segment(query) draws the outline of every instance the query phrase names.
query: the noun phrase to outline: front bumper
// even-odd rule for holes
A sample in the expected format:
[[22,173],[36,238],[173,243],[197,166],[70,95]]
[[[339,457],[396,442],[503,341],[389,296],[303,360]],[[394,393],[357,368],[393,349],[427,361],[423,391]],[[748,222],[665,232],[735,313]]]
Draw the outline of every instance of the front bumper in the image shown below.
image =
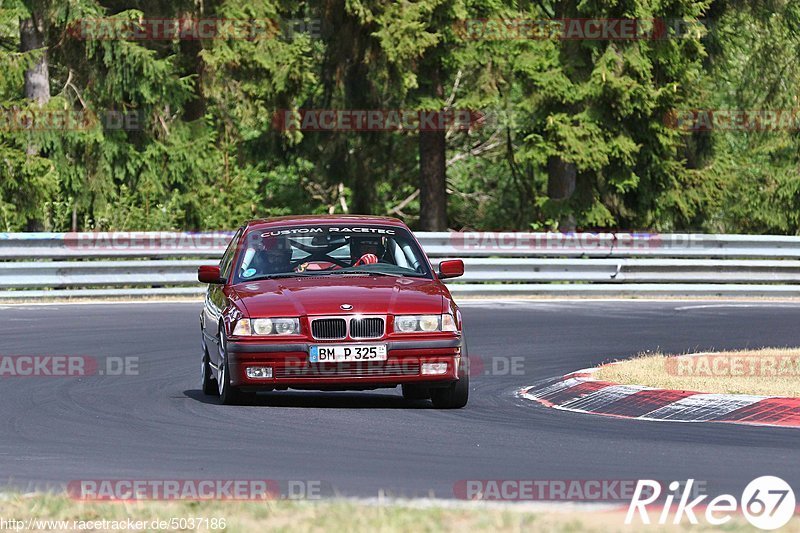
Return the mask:
[[[357,363],[309,363],[309,346],[331,344],[320,342],[273,342],[236,340],[230,339],[227,344],[228,361],[232,384],[244,390],[269,390],[289,388],[316,389],[362,390],[396,386],[400,384],[415,384],[433,387],[446,386],[458,380],[459,369],[466,354],[462,353],[463,343],[461,336],[442,338],[364,341],[364,344],[387,344],[387,360]],[[273,377],[264,379],[248,378],[246,371],[247,367],[271,367]],[[423,375],[421,370],[424,363],[447,363],[445,374]],[[341,341],[353,345],[354,341]]]

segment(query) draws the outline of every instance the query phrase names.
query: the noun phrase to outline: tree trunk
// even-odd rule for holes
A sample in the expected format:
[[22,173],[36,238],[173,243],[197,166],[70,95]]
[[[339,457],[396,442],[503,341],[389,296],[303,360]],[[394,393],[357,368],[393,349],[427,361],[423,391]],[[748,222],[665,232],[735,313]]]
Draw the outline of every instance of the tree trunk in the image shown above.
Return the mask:
[[[202,40],[182,39],[179,44],[180,58],[185,75],[195,75],[195,90],[184,106],[183,117],[185,121],[192,122],[203,118],[206,112],[206,101],[204,93],[205,75],[205,64],[202,58],[203,44]],[[185,20],[195,20],[209,17],[196,4],[194,9],[178,13],[178,17]]]
[[351,172],[353,173],[352,178],[353,187],[352,196],[352,210],[354,214],[373,214],[373,206],[375,202],[376,183],[379,178],[375,168],[370,167],[371,160],[370,153],[370,148],[374,146],[375,133],[363,133],[364,141],[360,150],[361,154],[348,155],[348,159]]
[[446,147],[445,130],[440,131],[420,131],[419,136],[420,182],[420,215],[419,226],[421,231],[445,231],[447,227],[446,163],[445,158]]
[[[49,76],[49,70],[46,51],[44,51],[40,60],[25,72],[24,79],[24,91],[25,97],[34,101],[42,108],[50,99]],[[20,19],[20,51],[24,53],[44,48],[44,37],[45,33],[43,12],[33,9],[30,18]],[[45,227],[39,217],[34,217],[26,222],[26,231],[40,231]],[[40,147],[35,143],[29,142],[25,152],[30,156],[39,155]]]
[[198,40],[183,40],[180,44],[181,54],[185,61],[191,65],[188,67],[189,73],[196,75],[195,82],[195,90],[192,96],[185,104],[183,117],[187,122],[192,122],[203,118],[206,112],[206,103],[205,96],[203,92],[204,86],[205,66],[201,56],[202,48],[202,43]]
[[[559,202],[566,202],[571,199],[575,191],[577,183],[577,170],[574,164],[566,162],[558,156],[552,156],[548,159],[547,166],[548,176],[547,191],[549,199]],[[571,231],[575,229],[576,223],[574,215],[570,214],[562,216],[559,225],[559,229]]]
[[[376,99],[372,81],[373,75],[369,59],[370,51],[375,44],[374,25],[364,25],[360,19],[349,11],[345,0],[327,0],[323,9],[322,34],[328,44],[323,66],[323,100],[326,106],[334,109],[342,107],[348,110],[381,109],[381,103]],[[376,200],[377,185],[380,174],[375,160],[382,158],[380,137],[386,134],[374,132],[360,132],[345,131],[336,133],[333,141],[336,145],[330,167],[334,182],[346,181],[350,186],[352,194],[350,206],[352,214],[372,214]],[[341,83],[341,102],[336,96]]]
[[[419,145],[420,179],[420,210],[419,229],[423,231],[445,231],[447,227],[446,161],[446,130],[420,130],[418,135]],[[430,95],[441,99],[444,93],[441,78],[441,64],[437,57],[427,65],[421,77],[430,80]]]
[[[45,105],[50,99],[49,72],[46,52],[44,52],[40,60],[25,72],[25,97],[34,100],[41,106]],[[20,49],[22,53],[44,48],[44,19],[42,13],[33,12],[30,18],[20,19],[20,36],[21,44]]]

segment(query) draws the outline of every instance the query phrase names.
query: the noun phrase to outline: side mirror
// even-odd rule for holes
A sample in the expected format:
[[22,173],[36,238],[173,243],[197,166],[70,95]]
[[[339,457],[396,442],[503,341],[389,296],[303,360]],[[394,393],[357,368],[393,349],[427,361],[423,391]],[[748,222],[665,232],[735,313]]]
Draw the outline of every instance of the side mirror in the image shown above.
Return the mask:
[[220,278],[220,270],[219,266],[213,266],[203,265],[198,268],[198,281],[209,284],[224,284],[225,280]]
[[453,278],[461,276],[464,274],[464,264],[462,260],[448,260],[440,262],[439,267],[438,277],[442,279]]

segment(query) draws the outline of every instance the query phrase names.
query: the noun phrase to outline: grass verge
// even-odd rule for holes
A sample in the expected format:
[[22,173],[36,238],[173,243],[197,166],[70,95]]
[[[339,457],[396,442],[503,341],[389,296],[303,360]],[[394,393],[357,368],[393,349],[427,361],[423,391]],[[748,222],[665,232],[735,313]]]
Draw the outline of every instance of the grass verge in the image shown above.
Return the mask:
[[800,348],[764,348],[755,350],[730,351],[672,356],[661,354],[644,354],[632,359],[604,366],[596,374],[596,379],[629,385],[640,385],[657,388],[708,393],[737,394],[789,397],[800,397]]
[[[462,531],[520,532],[524,531],[571,532],[629,532],[645,527],[650,531],[716,531],[720,530],[704,524],[675,526],[643,525],[639,521],[626,526],[624,510],[604,511],[583,511],[568,507],[552,511],[553,506],[539,506],[550,510],[533,511],[530,504],[485,504],[478,502],[445,502],[434,500],[412,500],[380,504],[354,500],[328,500],[312,502],[185,502],[86,503],[74,501],[60,495],[39,494],[32,496],[11,495],[0,499],[0,520],[39,520],[28,524],[34,527],[17,531],[76,531],[72,521],[84,522],[84,530],[101,531],[115,531],[112,522],[142,521],[147,526],[134,531],[223,531],[210,528],[205,520],[224,519],[224,531],[233,532],[268,531],[314,532],[333,531],[351,532]],[[724,526],[728,532],[752,531],[752,527],[739,515]],[[781,531],[800,532],[800,520],[796,517]],[[174,518],[178,527],[153,528],[154,521],[171,523]],[[50,528],[46,521],[67,521],[60,524],[54,522]],[[6,522],[4,530],[16,530]],[[89,523],[106,520],[106,525]],[[200,525],[188,523],[192,517]],[[659,514],[655,511],[652,517],[656,521]],[[126,528],[116,530],[132,531]]]

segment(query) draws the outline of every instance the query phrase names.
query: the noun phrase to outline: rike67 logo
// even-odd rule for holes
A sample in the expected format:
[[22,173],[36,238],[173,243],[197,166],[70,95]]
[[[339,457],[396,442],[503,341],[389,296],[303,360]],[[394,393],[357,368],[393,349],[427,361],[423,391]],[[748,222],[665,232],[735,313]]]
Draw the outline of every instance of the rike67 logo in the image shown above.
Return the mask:
[[[796,503],[795,495],[789,484],[779,477],[771,476],[762,476],[750,482],[743,491],[740,502],[731,494],[722,494],[705,503],[706,495],[700,495],[690,501],[694,480],[690,479],[684,484],[674,481],[668,487],[671,492],[661,501],[661,485],[655,480],[638,480],[625,520],[626,525],[635,523],[637,515],[642,524],[652,524],[648,506],[655,503],[654,507],[660,510],[656,522],[661,525],[668,524],[674,501],[678,501],[672,521],[673,524],[680,524],[684,518],[694,525],[699,524],[696,512],[700,513],[700,508],[705,507],[704,519],[707,523],[714,526],[726,524],[739,509],[751,525],[762,530],[774,530],[785,526],[794,515]],[[675,493],[683,487],[682,494]]]

